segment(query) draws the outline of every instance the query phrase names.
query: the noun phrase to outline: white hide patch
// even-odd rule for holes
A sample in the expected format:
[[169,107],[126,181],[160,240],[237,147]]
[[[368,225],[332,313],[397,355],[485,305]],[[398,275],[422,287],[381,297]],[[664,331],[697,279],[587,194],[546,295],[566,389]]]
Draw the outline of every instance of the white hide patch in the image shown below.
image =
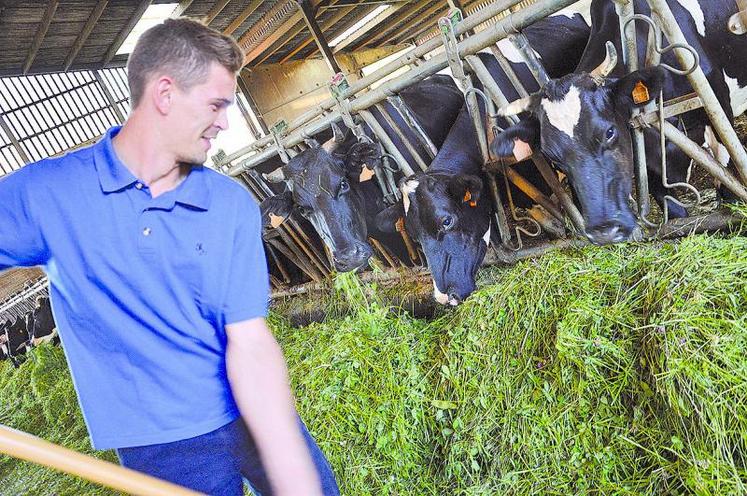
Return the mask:
[[458,303],[454,298],[450,300],[448,296],[440,291],[437,286],[435,280],[433,280],[434,293],[434,298],[439,304],[446,305],[448,304],[455,307]]
[[490,243],[491,226],[489,225],[487,230],[482,238],[488,247]]
[[572,85],[565,96],[562,100],[554,101],[544,98],[541,100],[541,104],[547,116],[549,123],[572,138],[574,137],[574,129],[580,119],[581,105],[579,91],[577,87]]
[[743,87],[740,87],[739,82],[734,78],[728,76],[724,69],[723,71],[724,79],[729,90],[729,94],[730,102],[734,118],[743,114],[747,109],[747,86]]
[[590,5],[592,0],[581,0],[551,15],[550,17],[563,15],[571,19],[575,14],[580,14],[586,22],[587,25],[591,26],[591,20]]
[[[506,57],[506,59],[515,64],[524,63],[524,60],[521,54],[516,48],[512,42],[508,38],[504,38],[498,41],[497,45],[502,54]],[[537,58],[541,60],[541,56],[533,49],[532,49]]]
[[719,142],[711,126],[705,126],[704,137],[705,141],[703,144],[703,148],[707,149],[716,160],[722,167],[726,167],[730,159],[728,151],[724,145]]
[[705,21],[704,14],[700,5],[699,0],[677,0],[680,5],[690,14],[694,21],[697,30],[700,36],[705,37]]
[[403,204],[405,215],[407,215],[410,206],[410,202],[409,195],[415,192],[420,183],[416,180],[411,180],[404,183],[401,189]]

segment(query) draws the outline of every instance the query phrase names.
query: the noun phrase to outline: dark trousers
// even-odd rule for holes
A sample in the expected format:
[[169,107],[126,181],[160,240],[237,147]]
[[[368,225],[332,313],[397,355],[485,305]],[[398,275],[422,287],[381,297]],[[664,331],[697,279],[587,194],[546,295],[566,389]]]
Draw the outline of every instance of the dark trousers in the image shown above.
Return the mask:
[[[263,496],[273,495],[266,473],[260,460],[257,448],[243,420],[240,418],[216,430],[193,438],[162,444],[118,449],[117,454],[123,466],[214,496],[243,496],[243,480],[248,481],[254,493]],[[325,496],[339,496],[339,490],[329,463],[304,425],[299,418],[299,425],[319,475]]]

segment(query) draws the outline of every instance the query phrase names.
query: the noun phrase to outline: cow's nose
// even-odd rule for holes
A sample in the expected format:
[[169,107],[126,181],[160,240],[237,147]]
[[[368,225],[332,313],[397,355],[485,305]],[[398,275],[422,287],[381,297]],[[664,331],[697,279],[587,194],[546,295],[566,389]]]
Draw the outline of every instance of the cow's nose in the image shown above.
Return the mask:
[[447,294],[448,294],[448,303],[453,306],[455,306],[462,302],[462,298],[456,290],[452,288],[450,288]]
[[367,244],[361,243],[355,243],[350,248],[343,250],[338,250],[333,257],[336,269],[341,272],[345,272],[354,270],[364,265],[372,255],[372,249]]
[[595,226],[587,227],[586,232],[587,236],[592,243],[599,245],[603,245],[621,242],[625,241],[629,239],[635,227],[636,226],[628,226],[623,223],[615,221],[611,221]]

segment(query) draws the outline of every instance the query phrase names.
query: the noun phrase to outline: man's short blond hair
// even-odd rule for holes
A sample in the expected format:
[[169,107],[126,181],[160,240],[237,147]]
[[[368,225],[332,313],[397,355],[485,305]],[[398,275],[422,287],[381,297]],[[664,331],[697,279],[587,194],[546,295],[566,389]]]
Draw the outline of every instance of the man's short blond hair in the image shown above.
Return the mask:
[[127,66],[128,82],[131,98],[131,108],[136,108],[140,101],[149,78],[159,74],[169,75],[181,89],[186,90],[206,80],[211,63],[216,62],[234,74],[238,73],[243,64],[243,52],[234,40],[196,20],[185,18],[170,19],[149,29],[141,36],[129,58]]

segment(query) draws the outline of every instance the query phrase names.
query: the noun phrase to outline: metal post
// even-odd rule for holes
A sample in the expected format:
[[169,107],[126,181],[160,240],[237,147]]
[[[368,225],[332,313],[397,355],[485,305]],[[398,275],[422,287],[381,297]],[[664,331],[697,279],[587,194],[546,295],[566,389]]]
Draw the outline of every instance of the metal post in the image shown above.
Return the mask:
[[[694,71],[687,76],[691,84],[703,102],[705,111],[718,135],[727,149],[739,172],[743,181],[747,182],[747,152],[740,142],[706,77],[701,67],[697,66]],[[672,12],[665,0],[648,0],[652,10],[659,16],[660,24],[666,36],[670,43],[688,44]],[[686,68],[692,65],[691,55],[685,50],[677,48],[675,53],[682,67]]]
[[414,171],[396,147],[390,138],[386,133],[383,128],[368,110],[361,110],[359,113],[369,127],[371,129],[390,155],[392,155],[400,168],[406,176],[410,176],[414,174]]
[[3,112],[0,112],[0,126],[4,132],[8,137],[19,155],[25,164],[27,164],[31,161],[26,153],[26,152],[10,128],[5,119]]
[[250,91],[240,74],[237,79],[238,85],[245,97],[249,108],[256,118],[262,131],[267,138],[262,139],[268,142],[268,143],[274,141],[270,134],[269,129],[252,96]]
[[395,134],[399,137],[405,147],[423,171],[427,170],[428,166],[404,132],[387,112],[385,107],[381,103],[377,103],[375,107],[379,112],[384,120],[390,127]]
[[120,124],[125,123],[125,116],[121,111],[115,99],[111,93],[105,81],[98,70],[94,70],[93,73],[96,80],[101,88],[103,93],[118,119]]
[[392,95],[387,97],[387,99],[398,112],[405,121],[413,130],[421,143],[429,154],[431,159],[435,158],[438,152],[437,148],[432,141],[421,125],[419,121],[405,101],[398,95]]
[[334,74],[342,72],[334,57],[332,52],[324,36],[315,19],[315,13],[307,0],[295,0],[311,33],[325,60],[332,72]]

